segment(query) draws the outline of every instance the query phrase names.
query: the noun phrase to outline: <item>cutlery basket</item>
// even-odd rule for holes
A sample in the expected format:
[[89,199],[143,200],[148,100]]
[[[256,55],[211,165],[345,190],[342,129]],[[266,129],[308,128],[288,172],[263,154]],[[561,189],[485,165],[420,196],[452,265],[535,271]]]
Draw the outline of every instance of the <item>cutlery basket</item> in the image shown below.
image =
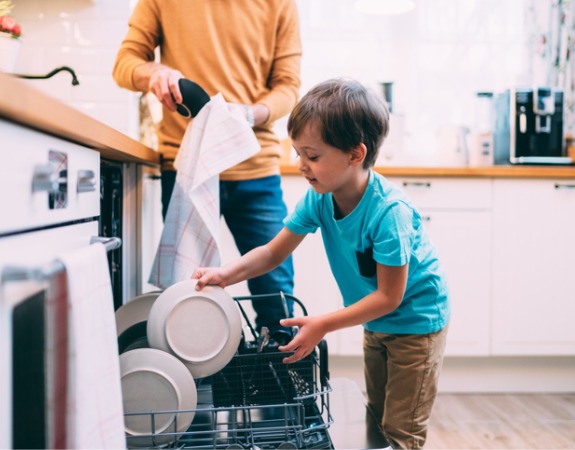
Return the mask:
[[278,351],[249,354],[237,354],[226,367],[212,376],[212,390],[214,407],[270,405],[275,404],[291,403],[302,398],[315,394],[317,360],[314,354],[292,364],[283,364],[282,359],[289,355]]

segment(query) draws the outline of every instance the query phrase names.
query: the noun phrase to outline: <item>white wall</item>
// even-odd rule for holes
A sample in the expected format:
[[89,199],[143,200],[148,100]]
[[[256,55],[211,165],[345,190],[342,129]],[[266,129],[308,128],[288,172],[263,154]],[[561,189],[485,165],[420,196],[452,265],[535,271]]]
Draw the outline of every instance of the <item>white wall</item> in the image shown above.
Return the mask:
[[[399,16],[368,16],[354,9],[354,0],[296,0],[300,14],[304,55],[302,62],[302,94],[319,82],[331,77],[346,76],[356,78],[381,93],[380,82],[394,81],[394,132],[400,140],[391,163],[423,163],[430,160],[437,161],[438,143],[437,128],[454,124],[472,127],[475,119],[475,93],[479,90],[500,90],[513,84],[528,81],[524,21],[525,0],[436,0],[432,1],[418,0],[415,11]],[[61,73],[49,80],[28,81],[33,85],[132,137],[138,137],[138,95],[116,87],[110,74],[118,47],[126,32],[130,6],[136,0],[15,0],[14,16],[23,27],[23,43],[16,69],[18,73],[43,74],[58,66],[69,65],[79,74],[80,85],[72,88],[68,74]],[[285,118],[275,126],[281,136],[286,135]]]
[[500,91],[517,84],[530,83],[525,26],[525,0],[416,0],[416,8],[407,14],[392,16],[370,16],[357,11],[352,0],[297,0],[301,18],[304,56],[302,66],[303,92],[324,79],[339,76],[353,77],[381,92],[380,82],[394,82],[393,101],[397,124],[392,123],[391,133],[400,132],[403,143],[386,163],[442,164],[438,129],[455,125],[464,126],[471,129],[475,126],[477,105],[476,91]]
[[130,8],[128,0],[14,0],[15,6],[11,14],[22,26],[22,46],[14,71],[21,74],[42,75],[59,66],[70,66],[77,74],[80,82],[79,86],[72,86],[70,73],[62,72],[46,80],[25,80],[31,85],[134,138],[138,137],[138,95],[117,87],[111,76],[114,59],[120,43],[126,32]]

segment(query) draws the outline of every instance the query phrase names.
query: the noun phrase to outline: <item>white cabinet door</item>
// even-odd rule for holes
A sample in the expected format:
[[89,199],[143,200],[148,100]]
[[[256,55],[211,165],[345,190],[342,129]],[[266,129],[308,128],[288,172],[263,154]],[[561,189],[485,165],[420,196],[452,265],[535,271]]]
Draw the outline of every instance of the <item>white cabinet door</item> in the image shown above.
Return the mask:
[[424,218],[425,227],[438,252],[441,263],[446,273],[449,289],[452,314],[446,346],[446,356],[487,356],[489,352],[490,332],[492,217],[491,209],[492,197],[491,179],[429,178],[391,178],[390,180],[399,185],[407,194]]
[[491,211],[441,211],[424,209],[420,211],[426,222],[425,227],[438,252],[440,261],[445,270],[449,289],[452,313],[446,346],[446,356],[487,356],[489,352],[491,285]]
[[570,180],[494,180],[494,245],[493,284],[493,316],[492,355],[575,355],[575,279],[575,182]]

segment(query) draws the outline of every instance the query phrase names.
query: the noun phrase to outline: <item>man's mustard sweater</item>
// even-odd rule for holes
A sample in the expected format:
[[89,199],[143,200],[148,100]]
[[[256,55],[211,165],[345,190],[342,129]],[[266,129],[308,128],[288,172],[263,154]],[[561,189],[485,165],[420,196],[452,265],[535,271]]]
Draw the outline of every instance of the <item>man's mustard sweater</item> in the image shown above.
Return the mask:
[[[262,150],[254,156],[221,174],[221,180],[246,180],[278,174],[281,149],[272,125],[276,120],[290,113],[298,100],[300,81],[301,44],[298,14],[294,0],[139,0],[129,21],[129,29],[117,55],[112,75],[119,86],[136,91],[132,78],[134,68],[140,64],[155,60],[155,47],[160,46],[160,62],[175,69],[204,88],[210,96],[221,93],[227,102],[250,104],[261,103],[268,106],[270,113],[268,122],[254,129]],[[189,120],[164,108],[163,118],[158,129],[158,149],[166,160],[175,158]]]

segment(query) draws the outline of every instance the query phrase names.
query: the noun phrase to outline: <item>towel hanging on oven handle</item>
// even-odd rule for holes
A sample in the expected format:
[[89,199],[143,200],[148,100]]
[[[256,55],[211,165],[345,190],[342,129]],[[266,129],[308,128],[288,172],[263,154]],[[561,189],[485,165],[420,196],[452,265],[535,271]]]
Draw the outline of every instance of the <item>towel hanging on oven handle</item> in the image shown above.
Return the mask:
[[[30,280],[43,281],[48,279],[65,270],[64,266],[60,261],[56,260],[41,267],[31,267],[9,266],[4,267],[0,275],[0,285],[7,282]],[[117,237],[105,237],[93,236],[90,240],[90,244],[98,243],[102,243],[108,252],[119,248],[122,243],[121,239]]]

